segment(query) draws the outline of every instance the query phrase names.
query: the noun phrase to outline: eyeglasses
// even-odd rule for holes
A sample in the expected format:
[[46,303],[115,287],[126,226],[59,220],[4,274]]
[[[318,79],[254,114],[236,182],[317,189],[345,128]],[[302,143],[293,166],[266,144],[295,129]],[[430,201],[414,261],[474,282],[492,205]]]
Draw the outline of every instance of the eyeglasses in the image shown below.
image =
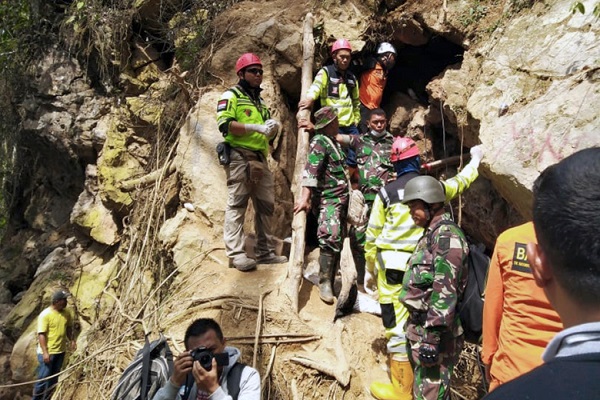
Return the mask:
[[257,74],[263,75],[264,73],[263,69],[257,68],[248,68],[247,70],[246,68],[246,72],[254,74],[255,75],[259,75]]

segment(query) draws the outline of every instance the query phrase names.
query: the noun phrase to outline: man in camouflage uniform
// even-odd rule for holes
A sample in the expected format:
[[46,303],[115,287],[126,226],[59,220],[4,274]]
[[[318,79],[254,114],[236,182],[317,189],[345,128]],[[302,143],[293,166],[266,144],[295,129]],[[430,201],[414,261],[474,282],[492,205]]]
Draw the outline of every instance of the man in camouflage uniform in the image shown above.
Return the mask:
[[[381,382],[373,382],[370,387],[371,394],[376,398],[382,400],[412,400],[411,391],[413,383],[413,371],[408,359],[405,326],[408,316],[407,310],[399,300],[403,277],[407,268],[407,263],[419,240],[423,234],[423,228],[414,224],[411,218],[409,208],[402,202],[406,184],[419,175],[420,163],[419,150],[415,142],[407,137],[395,137],[390,157],[397,175],[396,179],[382,188],[374,201],[366,233],[365,254],[366,259],[365,290],[369,291],[374,285],[378,292],[387,343],[387,350],[390,360],[391,383]],[[478,167],[483,155],[482,146],[474,146],[471,150],[471,161],[454,177],[443,182],[446,202],[463,193],[478,176]]]
[[345,169],[345,156],[335,138],[338,133],[338,120],[335,108],[328,106],[322,108],[315,113],[315,129],[317,133],[311,141],[306,165],[302,177],[302,193],[294,207],[294,212],[311,211],[317,215],[318,226],[317,235],[320,251],[319,291],[321,300],[328,304],[332,304],[334,300],[332,288],[332,284],[339,262],[339,257],[346,231],[346,221],[348,198],[349,194],[348,181]]
[[400,299],[409,312],[406,335],[408,340],[408,354],[414,369],[413,395],[415,399],[434,400],[448,398],[450,381],[453,370],[461,351],[463,342],[463,331],[457,309],[457,303],[466,286],[468,272],[467,267],[468,245],[462,230],[451,221],[451,217],[444,209],[445,195],[443,186],[438,180],[430,176],[421,176],[412,179],[405,186],[403,202],[409,206],[411,216],[416,225],[426,230],[409,260],[407,272],[404,276]]
[[[392,145],[394,138],[387,130],[387,118],[384,110],[378,108],[371,111],[367,123],[369,132],[361,136],[347,135],[337,135],[342,138],[341,143],[350,146],[354,146],[357,160],[358,182],[358,189],[363,193],[369,214],[378,191],[393,179],[394,169],[390,156]],[[364,281],[365,269],[365,246],[367,223],[362,226],[351,227],[349,234],[353,256],[357,272],[357,282],[361,287]]]

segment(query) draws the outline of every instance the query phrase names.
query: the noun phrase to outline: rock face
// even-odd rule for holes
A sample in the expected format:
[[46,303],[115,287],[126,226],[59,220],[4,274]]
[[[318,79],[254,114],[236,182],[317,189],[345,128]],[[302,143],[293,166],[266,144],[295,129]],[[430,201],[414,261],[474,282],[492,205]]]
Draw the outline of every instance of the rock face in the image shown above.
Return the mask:
[[600,145],[600,119],[595,106],[600,100],[598,87],[600,80],[600,27],[593,22],[593,15],[571,14],[569,1],[552,1],[545,5],[537,4],[532,11],[517,18],[480,47],[467,52],[461,68],[447,71],[440,79],[445,96],[440,96],[440,92],[432,93],[435,99],[445,101],[445,113],[452,119],[460,118],[455,110],[466,110],[468,122],[464,140],[468,146],[482,142],[486,151],[485,176],[491,180],[495,188],[526,218],[530,218],[531,186],[534,180],[543,169],[580,149]]
[[[38,66],[31,84],[34,90],[22,103],[22,175],[9,231],[2,239],[0,258],[0,306],[3,316],[0,337],[0,373],[6,372],[9,354],[13,381],[30,380],[35,363],[34,321],[55,286],[73,291],[81,333],[77,361],[84,357],[86,347],[105,335],[112,314],[119,313],[133,326],[110,328],[136,340],[143,336],[137,324],[145,315],[147,304],[158,304],[155,320],[182,304],[198,313],[195,295],[208,285],[210,294],[219,297],[221,279],[232,278],[223,292],[259,294],[272,289],[274,306],[265,320],[285,320],[276,327],[290,326],[281,288],[285,272],[262,269],[250,277],[228,269],[221,240],[227,192],[225,171],[218,163],[214,148],[222,139],[215,121],[215,107],[221,93],[237,82],[233,67],[240,54],[251,51],[261,56],[265,72],[262,93],[275,119],[282,121],[282,131],[274,142],[267,162],[275,178],[276,211],[273,219],[274,235],[280,240],[291,234],[296,133],[294,113],[299,99],[302,56],[302,19],[307,10],[315,11],[323,44],[345,36],[358,51],[376,39],[361,35],[366,31],[395,44],[400,52],[421,48],[439,35],[463,46],[465,54],[451,62],[416,95],[409,84],[388,96],[386,105],[392,133],[418,139],[423,161],[482,143],[485,151],[480,177],[454,208],[464,228],[491,248],[500,231],[530,217],[531,185],[541,170],[580,149],[600,145],[600,120],[596,105],[600,103],[600,28],[591,15],[570,14],[571,0],[537,2],[532,10],[517,10],[477,42],[467,2],[448,2],[448,8],[440,10],[439,2],[368,1],[361,5],[352,1],[326,6],[307,1],[243,1],[214,19],[210,39],[197,55],[203,58],[195,81],[177,68],[197,61],[188,50],[198,30],[186,30],[186,21],[206,21],[207,13],[175,13],[177,21],[158,21],[156,7],[178,2],[140,1],[139,22],[159,31],[168,23],[179,28],[171,69],[159,50],[138,37],[131,39],[131,60],[121,78],[122,93],[116,99],[96,90],[76,60],[53,48]],[[356,368],[349,393],[360,399],[377,359]],[[127,311],[127,301],[116,296],[140,288],[143,306]],[[387,27],[381,27],[370,19],[378,7],[390,11]],[[305,313],[302,318],[318,326],[324,335],[333,332],[323,320]],[[121,282],[130,266],[141,269],[134,282]],[[111,378],[118,370],[111,354],[103,359]],[[253,210],[249,207],[244,230],[253,232]],[[350,319],[347,328],[359,330],[363,319]],[[310,287],[302,287],[303,302],[310,305]],[[182,286],[194,293],[185,298],[176,298]],[[160,215],[158,226],[143,225],[154,215]],[[488,14],[508,12],[499,5],[488,8]],[[178,327],[157,325],[156,330],[182,330]],[[456,171],[449,167],[440,176],[449,177]],[[322,45],[317,60],[328,56]],[[204,276],[201,267],[220,277]],[[161,207],[149,207],[158,196]],[[153,263],[161,264],[159,273],[152,269]],[[381,348],[372,337],[372,349]]]

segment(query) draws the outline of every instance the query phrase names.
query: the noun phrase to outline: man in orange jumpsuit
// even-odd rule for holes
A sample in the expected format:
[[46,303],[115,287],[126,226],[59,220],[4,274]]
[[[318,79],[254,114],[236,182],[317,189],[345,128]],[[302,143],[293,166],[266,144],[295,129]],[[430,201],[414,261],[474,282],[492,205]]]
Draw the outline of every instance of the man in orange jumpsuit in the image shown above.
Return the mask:
[[361,118],[359,126],[360,133],[366,133],[369,129],[367,122],[370,116],[371,111],[375,109],[380,108],[384,90],[386,85],[389,71],[394,67],[397,53],[393,45],[387,42],[382,42],[378,47],[375,57],[371,57],[359,68],[365,72],[360,75],[359,96],[360,102],[360,114]]
[[525,373],[542,364],[542,353],[548,343],[563,327],[558,315],[549,303],[543,290],[535,284],[526,253],[526,247],[529,242],[537,243],[533,223],[529,222],[507,230],[498,237],[489,270],[485,296],[483,323],[483,361],[485,365],[486,377],[490,383],[490,390]]

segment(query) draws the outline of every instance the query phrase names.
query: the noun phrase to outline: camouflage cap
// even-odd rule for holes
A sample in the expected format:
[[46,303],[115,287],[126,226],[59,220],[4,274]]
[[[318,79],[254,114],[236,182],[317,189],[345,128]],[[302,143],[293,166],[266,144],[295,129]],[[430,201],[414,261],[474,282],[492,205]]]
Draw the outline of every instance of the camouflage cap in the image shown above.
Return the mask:
[[320,109],[314,114],[315,120],[315,127],[314,125],[315,130],[319,130],[324,128],[337,118],[337,110],[330,106],[325,106]]

